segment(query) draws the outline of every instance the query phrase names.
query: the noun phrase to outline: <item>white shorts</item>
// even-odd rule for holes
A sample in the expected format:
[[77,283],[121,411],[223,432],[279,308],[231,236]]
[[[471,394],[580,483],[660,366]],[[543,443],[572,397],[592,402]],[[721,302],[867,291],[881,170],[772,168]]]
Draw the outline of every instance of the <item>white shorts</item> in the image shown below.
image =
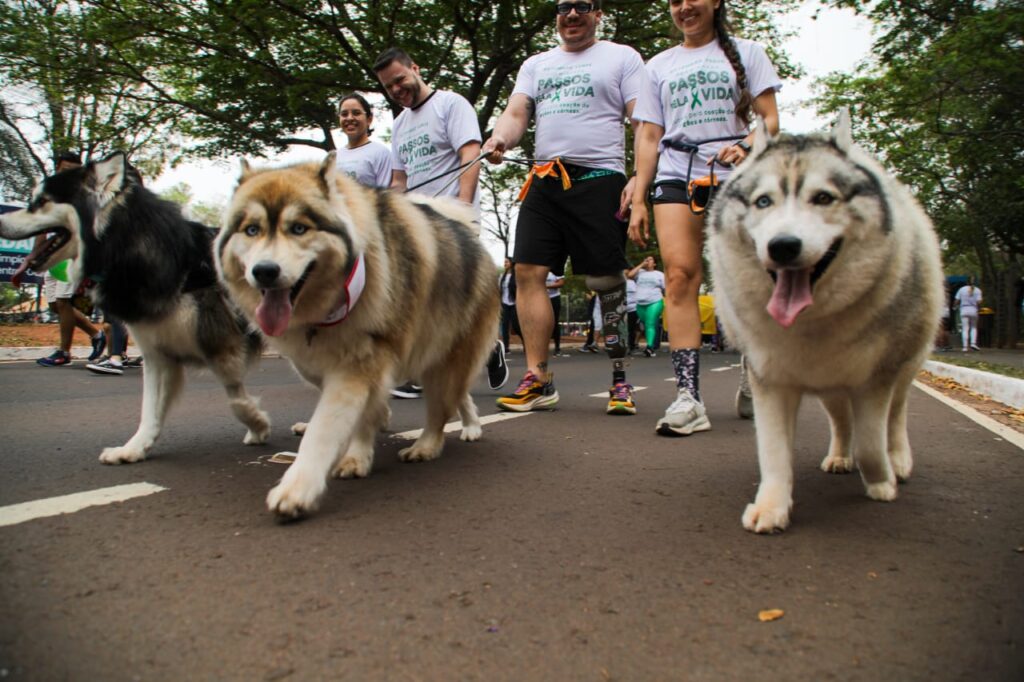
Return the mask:
[[52,276],[48,271],[44,275],[43,294],[49,303],[63,299],[71,299],[75,293],[76,287],[73,283],[61,281]]

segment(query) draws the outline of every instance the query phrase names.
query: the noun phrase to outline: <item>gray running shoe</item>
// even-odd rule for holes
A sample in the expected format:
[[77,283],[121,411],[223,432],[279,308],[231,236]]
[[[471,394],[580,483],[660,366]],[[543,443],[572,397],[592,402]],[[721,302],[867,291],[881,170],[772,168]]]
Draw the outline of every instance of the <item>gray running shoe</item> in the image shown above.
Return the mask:
[[665,414],[657,423],[656,431],[659,435],[668,436],[685,436],[700,431],[710,430],[711,426],[706,414],[705,406],[694,398],[686,388],[679,388],[676,398],[668,408]]

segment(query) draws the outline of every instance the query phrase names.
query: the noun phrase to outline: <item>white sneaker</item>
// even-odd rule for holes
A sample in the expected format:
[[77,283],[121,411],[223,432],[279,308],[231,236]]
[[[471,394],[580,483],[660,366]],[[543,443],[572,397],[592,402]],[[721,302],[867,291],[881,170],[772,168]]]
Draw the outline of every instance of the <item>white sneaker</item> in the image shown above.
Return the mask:
[[665,415],[657,422],[656,431],[659,435],[668,436],[685,436],[700,431],[710,430],[710,423],[706,416],[706,411],[703,404],[695,400],[687,389],[679,388],[676,398],[666,411]]
[[123,375],[123,363],[118,359],[111,356],[107,356],[96,362],[92,362],[86,365],[87,369],[98,374],[102,374]]

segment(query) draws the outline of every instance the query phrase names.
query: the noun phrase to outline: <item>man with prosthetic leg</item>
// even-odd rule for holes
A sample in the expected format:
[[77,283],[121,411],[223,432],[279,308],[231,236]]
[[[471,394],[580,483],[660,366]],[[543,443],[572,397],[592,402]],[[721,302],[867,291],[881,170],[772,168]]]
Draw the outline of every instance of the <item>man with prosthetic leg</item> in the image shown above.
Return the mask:
[[518,314],[529,368],[515,392],[496,401],[501,409],[518,412],[553,408],[559,400],[548,364],[548,344],[554,322],[545,287],[547,272],[562,276],[566,258],[571,258],[574,273],[587,275],[587,286],[598,292],[603,313],[605,345],[614,366],[608,414],[636,414],[632,388],[626,380],[624,362],[627,352],[626,286],[623,272],[628,266],[625,256],[627,224],[618,217],[630,202],[632,185],[626,179],[624,120],[630,117],[645,77],[641,56],[630,47],[596,39],[596,28],[602,17],[600,2],[553,2],[562,45],[529,58],[520,69],[510,101],[481,150],[492,163],[501,163],[505,151],[517,145],[533,118],[536,122],[536,157],[520,196],[522,203],[517,222],[515,252]]

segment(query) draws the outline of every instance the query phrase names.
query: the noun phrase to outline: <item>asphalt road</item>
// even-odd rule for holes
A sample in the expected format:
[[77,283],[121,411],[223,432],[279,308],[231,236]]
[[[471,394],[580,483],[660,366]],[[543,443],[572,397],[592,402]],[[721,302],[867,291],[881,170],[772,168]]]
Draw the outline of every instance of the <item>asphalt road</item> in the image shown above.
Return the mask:
[[[798,424],[793,527],[781,536],[756,536],[741,529],[740,516],[758,481],[752,424],[732,415],[736,355],[703,355],[703,383],[713,430],[681,440],[656,437],[653,424],[674,393],[667,357],[631,361],[641,415],[611,418],[603,413],[609,362],[603,356],[575,354],[555,362],[560,409],[486,425],[480,443],[465,444],[451,434],[439,461],[403,465],[396,457],[405,442],[393,434],[421,427],[422,402],[394,400],[391,433],[380,436],[374,473],[363,481],[332,481],[320,513],[300,523],[280,524],[265,510],[264,498],[285,468],[266,461],[275,451],[296,449],[287,427],[311,413],[317,395],[295,379],[283,360],[265,359],[249,383],[275,421],[275,432],[268,446],[248,447],[212,377],[195,372],[148,462],[111,468],[96,462],[101,449],[130,437],[138,418],[141,376],[92,376],[82,364],[45,370],[29,363],[0,364],[1,506],[144,481],[167,489],[151,495],[0,528],[0,680],[1024,680],[1024,452],[915,388],[910,398],[910,422],[916,462],[914,477],[890,505],[867,500],[858,476],[826,475],[816,468],[827,447],[828,426],[816,401],[806,400]],[[481,380],[474,393],[482,414],[494,414],[493,393]],[[769,608],[785,611],[780,620],[759,622],[758,613]],[[513,381],[523,370],[522,355],[512,355]]]

